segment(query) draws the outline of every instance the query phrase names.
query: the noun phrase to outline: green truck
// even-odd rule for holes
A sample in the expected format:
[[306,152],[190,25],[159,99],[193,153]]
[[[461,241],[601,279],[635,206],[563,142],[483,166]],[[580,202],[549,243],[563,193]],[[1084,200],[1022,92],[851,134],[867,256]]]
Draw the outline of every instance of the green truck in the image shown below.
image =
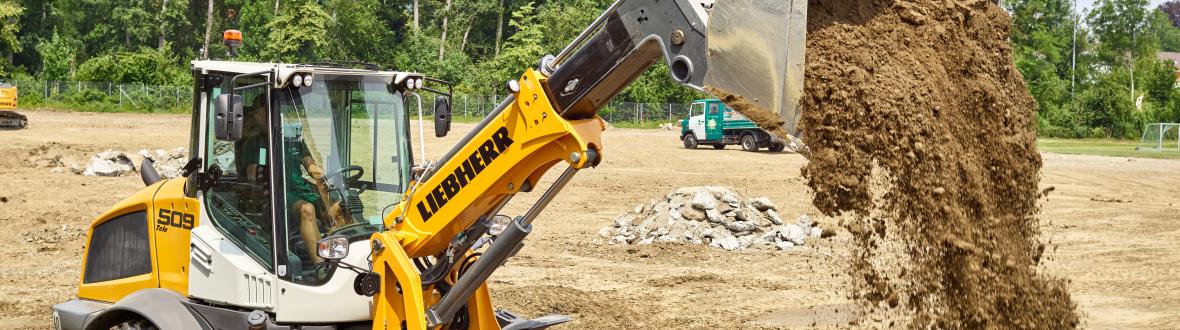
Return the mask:
[[710,145],[717,149],[723,149],[728,145],[739,144],[744,151],[755,151],[765,148],[773,152],[782,152],[785,148],[785,144],[757,126],[756,124],[727,106],[721,101],[717,99],[696,100],[691,104],[689,118],[681,120],[681,132],[680,137],[686,149],[694,149],[701,145]]

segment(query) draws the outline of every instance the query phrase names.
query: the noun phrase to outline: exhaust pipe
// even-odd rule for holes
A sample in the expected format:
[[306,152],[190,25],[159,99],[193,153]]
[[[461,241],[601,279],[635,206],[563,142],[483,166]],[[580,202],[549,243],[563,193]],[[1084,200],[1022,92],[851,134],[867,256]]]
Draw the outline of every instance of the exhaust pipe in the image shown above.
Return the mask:
[[149,159],[145,158],[141,163],[139,172],[142,180],[146,186],[150,186],[162,180],[162,179],[158,172],[154,167],[153,162]]

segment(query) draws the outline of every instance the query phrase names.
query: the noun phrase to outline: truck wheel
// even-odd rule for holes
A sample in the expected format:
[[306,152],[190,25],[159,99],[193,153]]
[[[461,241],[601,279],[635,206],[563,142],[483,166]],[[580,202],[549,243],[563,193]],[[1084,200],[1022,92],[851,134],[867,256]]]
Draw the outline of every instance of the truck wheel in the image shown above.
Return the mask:
[[683,144],[686,149],[696,149],[698,146],[698,142],[694,134],[688,134],[684,136],[683,140]]
[[727,146],[724,144],[715,144],[713,145],[712,145],[714,149],[720,150],[725,148]]
[[746,133],[741,138],[741,146],[744,151],[757,151],[759,148],[758,144],[753,135]]
[[781,152],[785,149],[785,145],[780,143],[774,143],[776,144],[772,144],[769,148],[770,151],[775,152]]
[[22,119],[19,125],[20,130],[21,129],[23,129],[27,128],[27,120]]

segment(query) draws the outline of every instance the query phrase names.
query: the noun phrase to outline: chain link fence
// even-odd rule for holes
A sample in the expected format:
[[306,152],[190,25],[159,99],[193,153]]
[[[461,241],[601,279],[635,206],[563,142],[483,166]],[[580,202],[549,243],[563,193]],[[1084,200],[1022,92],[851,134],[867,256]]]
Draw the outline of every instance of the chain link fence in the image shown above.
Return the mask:
[[[28,106],[63,104],[94,107],[101,111],[103,107],[118,107],[146,111],[177,111],[189,109],[192,104],[192,86],[158,86],[139,84],[123,84],[104,82],[55,81],[15,81],[14,85],[19,88],[21,104]],[[622,101],[612,101],[599,112],[599,116],[613,124],[627,124],[645,126],[656,126],[666,123],[678,123],[680,119],[687,118],[690,112],[688,104],[662,103],[642,103]],[[491,95],[457,94],[452,97],[452,112],[455,117],[476,119],[485,117],[501,103],[507,95]],[[425,115],[433,116],[433,108],[427,98],[423,98],[423,110]],[[409,101],[411,115],[415,115],[416,107],[412,97]]]
[[[689,104],[663,103],[642,103],[622,101],[612,101],[599,112],[600,117],[613,124],[631,124],[656,126],[666,123],[676,124],[682,119],[689,117],[690,112]],[[477,95],[457,94],[452,97],[452,112],[454,116],[462,118],[483,118],[502,102],[505,95]],[[424,107],[425,114],[433,116],[432,110],[427,103]]]
[[124,84],[104,82],[58,81],[16,81],[12,83],[19,89],[20,104],[29,105],[67,104],[81,106],[116,107],[151,111],[171,110],[192,107],[192,86],[164,86],[137,84]]

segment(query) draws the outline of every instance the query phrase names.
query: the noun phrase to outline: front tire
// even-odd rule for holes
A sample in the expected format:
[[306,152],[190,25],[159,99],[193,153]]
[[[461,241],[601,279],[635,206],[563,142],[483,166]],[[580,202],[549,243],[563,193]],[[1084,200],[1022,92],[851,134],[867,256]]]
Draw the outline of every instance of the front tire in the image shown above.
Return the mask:
[[756,151],[760,149],[756,140],[752,134],[744,134],[741,138],[741,146],[744,151]]
[[683,139],[683,142],[684,148],[689,149],[695,149],[697,148],[699,144],[694,134],[686,134]]

